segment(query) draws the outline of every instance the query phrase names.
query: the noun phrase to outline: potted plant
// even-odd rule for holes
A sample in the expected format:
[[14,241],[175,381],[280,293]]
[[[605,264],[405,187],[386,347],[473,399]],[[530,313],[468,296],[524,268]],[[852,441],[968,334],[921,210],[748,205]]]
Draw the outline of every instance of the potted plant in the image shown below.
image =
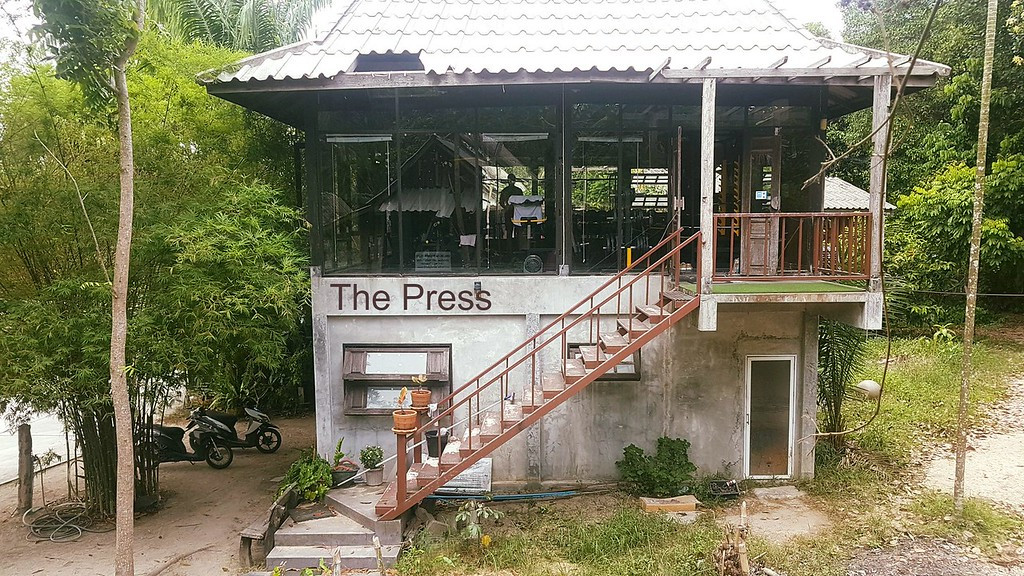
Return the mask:
[[337,486],[342,483],[352,478],[358,471],[358,465],[350,459],[346,458],[346,454],[342,449],[344,438],[343,436],[337,443],[332,468],[332,476],[333,486]]
[[398,407],[393,413],[394,431],[409,432],[415,430],[418,422],[418,413],[414,410],[401,408],[408,393],[408,389],[404,386],[401,390],[397,401]]
[[[412,406],[415,408],[424,408],[428,406],[431,398],[431,391],[428,389],[420,387],[411,391],[412,399]],[[427,381],[427,377],[423,374],[418,376],[413,376],[410,380],[415,384],[421,386]]]
[[378,445],[371,445],[363,448],[360,452],[359,458],[361,463],[365,470],[364,477],[365,483],[369,486],[380,486],[383,482],[383,468],[382,464],[384,455],[382,447]]

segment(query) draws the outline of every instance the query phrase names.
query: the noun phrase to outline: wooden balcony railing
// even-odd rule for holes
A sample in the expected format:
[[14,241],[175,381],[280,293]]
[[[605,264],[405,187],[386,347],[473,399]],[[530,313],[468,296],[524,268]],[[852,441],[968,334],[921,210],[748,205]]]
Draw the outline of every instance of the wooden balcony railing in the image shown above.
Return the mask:
[[864,280],[869,278],[871,247],[871,214],[867,212],[816,212],[812,213],[724,213],[715,215],[714,251],[716,264],[713,279],[719,281],[728,279],[757,280]]

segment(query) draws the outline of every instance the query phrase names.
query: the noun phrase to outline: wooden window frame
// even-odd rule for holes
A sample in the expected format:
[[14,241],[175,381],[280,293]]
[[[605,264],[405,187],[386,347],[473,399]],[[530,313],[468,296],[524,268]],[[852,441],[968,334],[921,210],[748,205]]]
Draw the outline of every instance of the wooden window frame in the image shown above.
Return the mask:
[[[345,415],[390,415],[394,408],[367,408],[366,404],[369,390],[373,388],[410,388],[422,387],[432,390],[431,402],[438,402],[451,392],[451,344],[428,345],[420,344],[345,344],[342,350],[342,381]],[[366,374],[366,353],[412,353],[421,352],[427,354],[427,363],[426,382],[417,385],[411,381],[412,374]]]

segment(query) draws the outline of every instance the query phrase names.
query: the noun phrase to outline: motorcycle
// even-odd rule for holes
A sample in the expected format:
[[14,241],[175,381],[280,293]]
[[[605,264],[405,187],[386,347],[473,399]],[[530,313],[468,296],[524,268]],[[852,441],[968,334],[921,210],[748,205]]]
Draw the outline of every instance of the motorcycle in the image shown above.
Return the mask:
[[272,423],[268,415],[258,410],[251,408],[244,408],[245,412],[249,419],[249,424],[241,439],[234,429],[239,418],[231,414],[209,411],[199,408],[199,413],[203,416],[212,420],[218,442],[232,448],[250,448],[254,447],[261,452],[269,454],[278,450],[282,441],[282,436],[277,426]]
[[[156,463],[185,461],[192,462],[206,461],[209,466],[216,469],[223,469],[229,466],[234,458],[231,448],[219,438],[218,426],[219,422],[203,414],[201,410],[191,412],[185,430],[179,427],[154,424],[144,428],[142,437],[137,443],[137,448]],[[193,450],[189,452],[185,447],[184,438],[187,433]]]

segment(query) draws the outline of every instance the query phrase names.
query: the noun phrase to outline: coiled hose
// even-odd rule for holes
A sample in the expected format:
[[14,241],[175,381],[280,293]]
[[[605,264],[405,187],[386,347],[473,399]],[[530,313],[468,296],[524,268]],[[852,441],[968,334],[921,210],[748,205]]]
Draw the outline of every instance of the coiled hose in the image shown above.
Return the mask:
[[89,514],[84,503],[79,500],[46,505],[29,509],[22,515],[22,523],[29,528],[28,540],[33,541],[69,542],[77,540],[86,532],[100,533],[112,530],[110,526],[98,529],[92,527],[95,523],[95,518]]

